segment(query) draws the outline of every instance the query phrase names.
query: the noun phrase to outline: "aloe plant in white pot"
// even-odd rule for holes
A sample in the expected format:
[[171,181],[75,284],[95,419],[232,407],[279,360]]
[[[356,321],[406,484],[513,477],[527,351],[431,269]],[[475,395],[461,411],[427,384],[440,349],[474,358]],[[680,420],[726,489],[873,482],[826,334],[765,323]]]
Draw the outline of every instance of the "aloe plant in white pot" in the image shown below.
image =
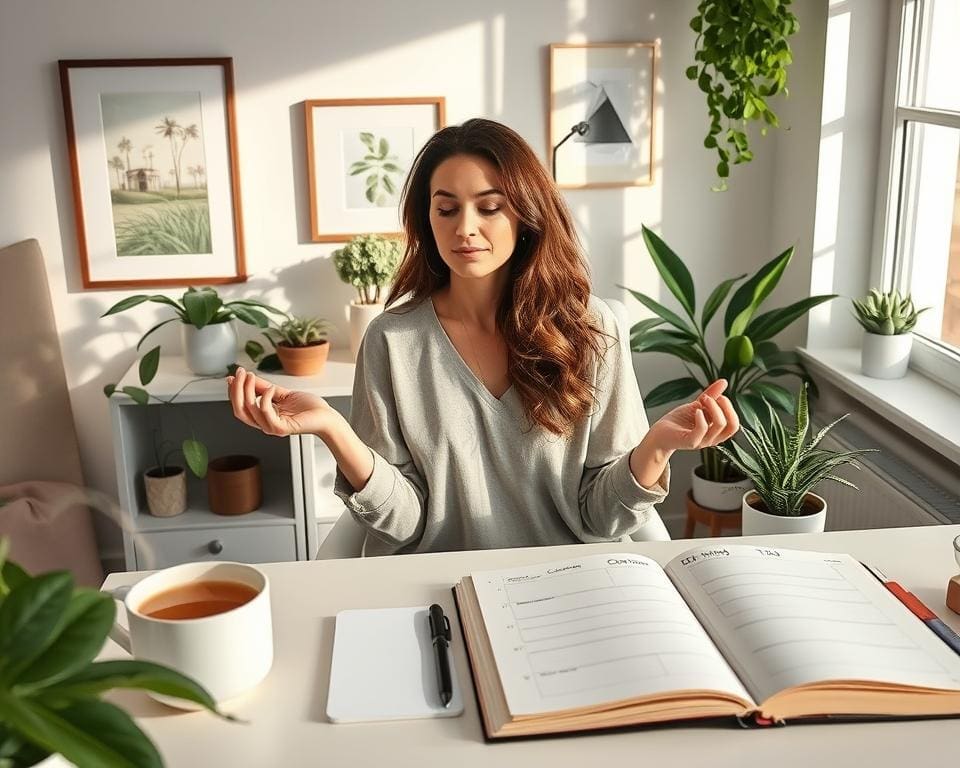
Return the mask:
[[355,360],[363,336],[370,322],[383,311],[382,289],[392,282],[401,258],[401,244],[399,240],[373,234],[354,237],[342,248],[335,250],[332,255],[336,272],[341,280],[357,289],[358,298],[351,301],[349,310],[351,351]]
[[865,298],[852,301],[856,318],[864,330],[861,352],[861,370],[864,375],[874,378],[887,379],[901,378],[907,373],[912,345],[912,332],[920,314],[930,308],[915,309],[910,295],[901,296],[897,290],[882,293],[876,289],[871,289]]
[[741,434],[749,446],[749,451],[732,439],[718,449],[753,482],[755,488],[742,496],[742,535],[822,532],[825,526],[827,502],[813,491],[825,479],[858,490],[856,485],[833,473],[844,464],[860,469],[854,458],[877,449],[830,451],[818,446],[831,429],[850,414],[845,414],[826,426],[808,440],[810,421],[806,388],[805,384],[797,397],[793,428],[788,431],[771,405],[767,404],[769,421],[766,427],[759,421],[742,425]]

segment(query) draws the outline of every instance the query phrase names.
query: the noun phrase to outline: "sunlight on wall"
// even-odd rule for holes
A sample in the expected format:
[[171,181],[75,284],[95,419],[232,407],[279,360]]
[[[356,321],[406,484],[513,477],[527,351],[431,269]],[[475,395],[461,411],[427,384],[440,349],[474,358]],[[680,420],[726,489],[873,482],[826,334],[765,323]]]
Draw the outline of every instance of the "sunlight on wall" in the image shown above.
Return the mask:
[[[830,293],[834,291],[837,258],[836,249],[840,211],[841,178],[844,134],[842,121],[846,113],[849,47],[851,16],[849,12],[835,13],[831,12],[828,21],[826,40],[820,145],[811,280],[811,294]],[[834,302],[828,302],[811,310],[809,318],[808,345],[814,345],[828,337]],[[840,4],[833,0],[831,8]]]

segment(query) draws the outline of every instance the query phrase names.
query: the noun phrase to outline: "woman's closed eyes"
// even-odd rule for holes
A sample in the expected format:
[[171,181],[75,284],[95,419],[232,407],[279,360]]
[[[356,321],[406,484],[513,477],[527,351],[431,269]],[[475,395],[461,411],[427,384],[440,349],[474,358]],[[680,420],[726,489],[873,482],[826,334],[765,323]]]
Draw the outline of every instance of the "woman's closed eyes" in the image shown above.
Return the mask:
[[[438,208],[437,213],[439,216],[444,217],[453,215],[459,210],[455,208],[446,209]],[[495,207],[491,208],[478,208],[477,210],[484,215],[492,215],[497,213],[502,209],[499,207]]]

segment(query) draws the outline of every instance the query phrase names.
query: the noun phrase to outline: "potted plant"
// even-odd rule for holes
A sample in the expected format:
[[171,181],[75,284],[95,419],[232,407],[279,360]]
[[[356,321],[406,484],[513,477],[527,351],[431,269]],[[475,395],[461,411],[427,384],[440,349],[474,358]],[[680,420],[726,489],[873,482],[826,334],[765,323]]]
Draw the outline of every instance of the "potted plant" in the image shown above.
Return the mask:
[[354,237],[344,247],[333,252],[334,266],[339,277],[342,281],[355,287],[358,292],[358,298],[351,301],[349,310],[351,351],[355,360],[362,339],[368,325],[383,309],[380,290],[392,281],[399,263],[401,254],[401,243],[395,239],[372,234]]
[[154,744],[124,710],[99,698],[104,691],[121,688],[145,690],[189,700],[226,719],[233,719],[219,712],[210,694],[193,680],[160,664],[134,660],[94,661],[112,628],[116,611],[113,597],[95,590],[75,587],[72,575],[64,570],[32,576],[6,558],[10,542],[0,538],[0,628],[0,656],[3,672],[0,676],[0,765],[16,768],[35,765],[57,754],[79,766],[160,768],[164,763]]
[[907,372],[912,344],[912,331],[920,314],[930,307],[915,310],[910,294],[901,297],[897,290],[884,293],[872,288],[864,299],[852,301],[856,318],[864,330],[861,352],[861,371],[866,376],[883,379],[902,378]]
[[696,34],[694,63],[684,71],[688,79],[696,81],[700,90],[705,94],[711,125],[703,143],[706,148],[716,151],[718,159],[716,170],[720,180],[714,191],[726,190],[731,165],[752,161],[747,125],[749,121],[762,121],[761,135],[765,135],[769,127],[779,127],[779,120],[770,107],[771,98],[781,93],[786,97],[787,67],[793,62],[789,38],[799,30],[799,22],[789,8],[790,0],[742,0],[734,4],[720,0],[701,0],[689,25]]
[[[733,293],[724,310],[724,341],[722,355],[712,355],[706,343],[707,328],[743,275],[727,279],[713,289],[698,313],[693,280],[686,266],[661,238],[643,225],[642,233],[649,253],[666,286],[679,302],[687,320],[643,293],[627,289],[642,304],[655,313],[656,317],[640,321],[631,328],[631,349],[636,352],[660,352],[679,358],[689,375],[662,383],[649,392],[643,400],[648,408],[684,399],[701,391],[717,378],[727,378],[727,395],[741,419],[754,421],[767,413],[764,398],[786,413],[793,409],[793,398],[790,392],[772,379],[795,376],[809,382],[809,376],[796,352],[781,349],[772,339],[813,307],[836,297],[832,295],[812,296],[781,308],[758,313],[761,306],[778,284],[793,255],[793,246],[765,264]],[[739,508],[746,478],[715,448],[701,449],[702,464],[693,470],[693,499],[702,506],[721,511]]]
[[718,449],[753,482],[756,490],[748,491],[742,497],[742,535],[823,532],[827,505],[825,500],[812,491],[821,481],[830,480],[858,490],[854,484],[833,474],[839,466],[848,465],[860,469],[854,458],[876,449],[867,449],[835,452],[818,447],[825,436],[846,414],[825,427],[808,441],[809,416],[807,393],[804,384],[797,399],[792,431],[786,428],[774,408],[768,404],[768,428],[758,421],[743,425],[742,434],[750,449],[743,448],[734,439]]
[[322,371],[329,354],[329,343],[327,337],[331,323],[323,319],[286,315],[286,319],[278,325],[265,329],[264,334],[276,352],[265,356],[264,346],[254,340],[248,341],[244,349],[261,371],[277,370],[281,368],[287,374],[296,376],[315,375]]
[[[231,364],[235,362],[237,343],[236,333],[230,321],[234,319],[265,329],[269,323],[266,313],[285,314],[270,306],[252,299],[241,299],[224,302],[213,287],[194,288],[190,286],[179,301],[160,294],[149,295],[141,294],[129,297],[119,302],[106,311],[102,317],[119,313],[146,302],[162,303],[173,308],[176,315],[153,326],[141,337],[136,346],[138,350],[152,333],[170,322],[180,321],[184,353],[188,368],[197,375],[223,375]],[[143,357],[159,356],[161,349],[157,345]]]
[[[178,452],[182,453],[187,465],[196,477],[201,479],[206,476],[208,464],[208,448],[192,434],[181,442],[179,447],[173,446],[170,441],[163,439],[159,426],[154,432],[154,456],[157,464],[144,470],[143,479],[148,510],[155,517],[172,517],[186,510],[186,474],[182,466],[169,463],[169,458]],[[216,377],[203,377],[189,381],[168,399],[161,398],[140,387],[126,386],[118,389],[115,383],[106,384],[103,391],[107,398],[123,393],[140,405],[148,405],[151,399],[163,405],[171,404],[185,388],[194,382]],[[149,384],[155,376],[159,360],[159,348],[154,349],[140,361],[139,374],[142,383]]]

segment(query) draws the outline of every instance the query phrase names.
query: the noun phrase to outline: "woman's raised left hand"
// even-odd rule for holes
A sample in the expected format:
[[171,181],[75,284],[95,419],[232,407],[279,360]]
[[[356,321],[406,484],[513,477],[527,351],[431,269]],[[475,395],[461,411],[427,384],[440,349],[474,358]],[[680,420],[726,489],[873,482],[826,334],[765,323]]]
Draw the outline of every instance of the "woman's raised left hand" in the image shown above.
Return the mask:
[[705,389],[696,400],[675,407],[650,427],[648,437],[659,450],[671,452],[678,450],[697,450],[718,445],[736,434],[740,426],[738,417],[729,399],[721,394],[727,389],[727,380],[718,379]]

